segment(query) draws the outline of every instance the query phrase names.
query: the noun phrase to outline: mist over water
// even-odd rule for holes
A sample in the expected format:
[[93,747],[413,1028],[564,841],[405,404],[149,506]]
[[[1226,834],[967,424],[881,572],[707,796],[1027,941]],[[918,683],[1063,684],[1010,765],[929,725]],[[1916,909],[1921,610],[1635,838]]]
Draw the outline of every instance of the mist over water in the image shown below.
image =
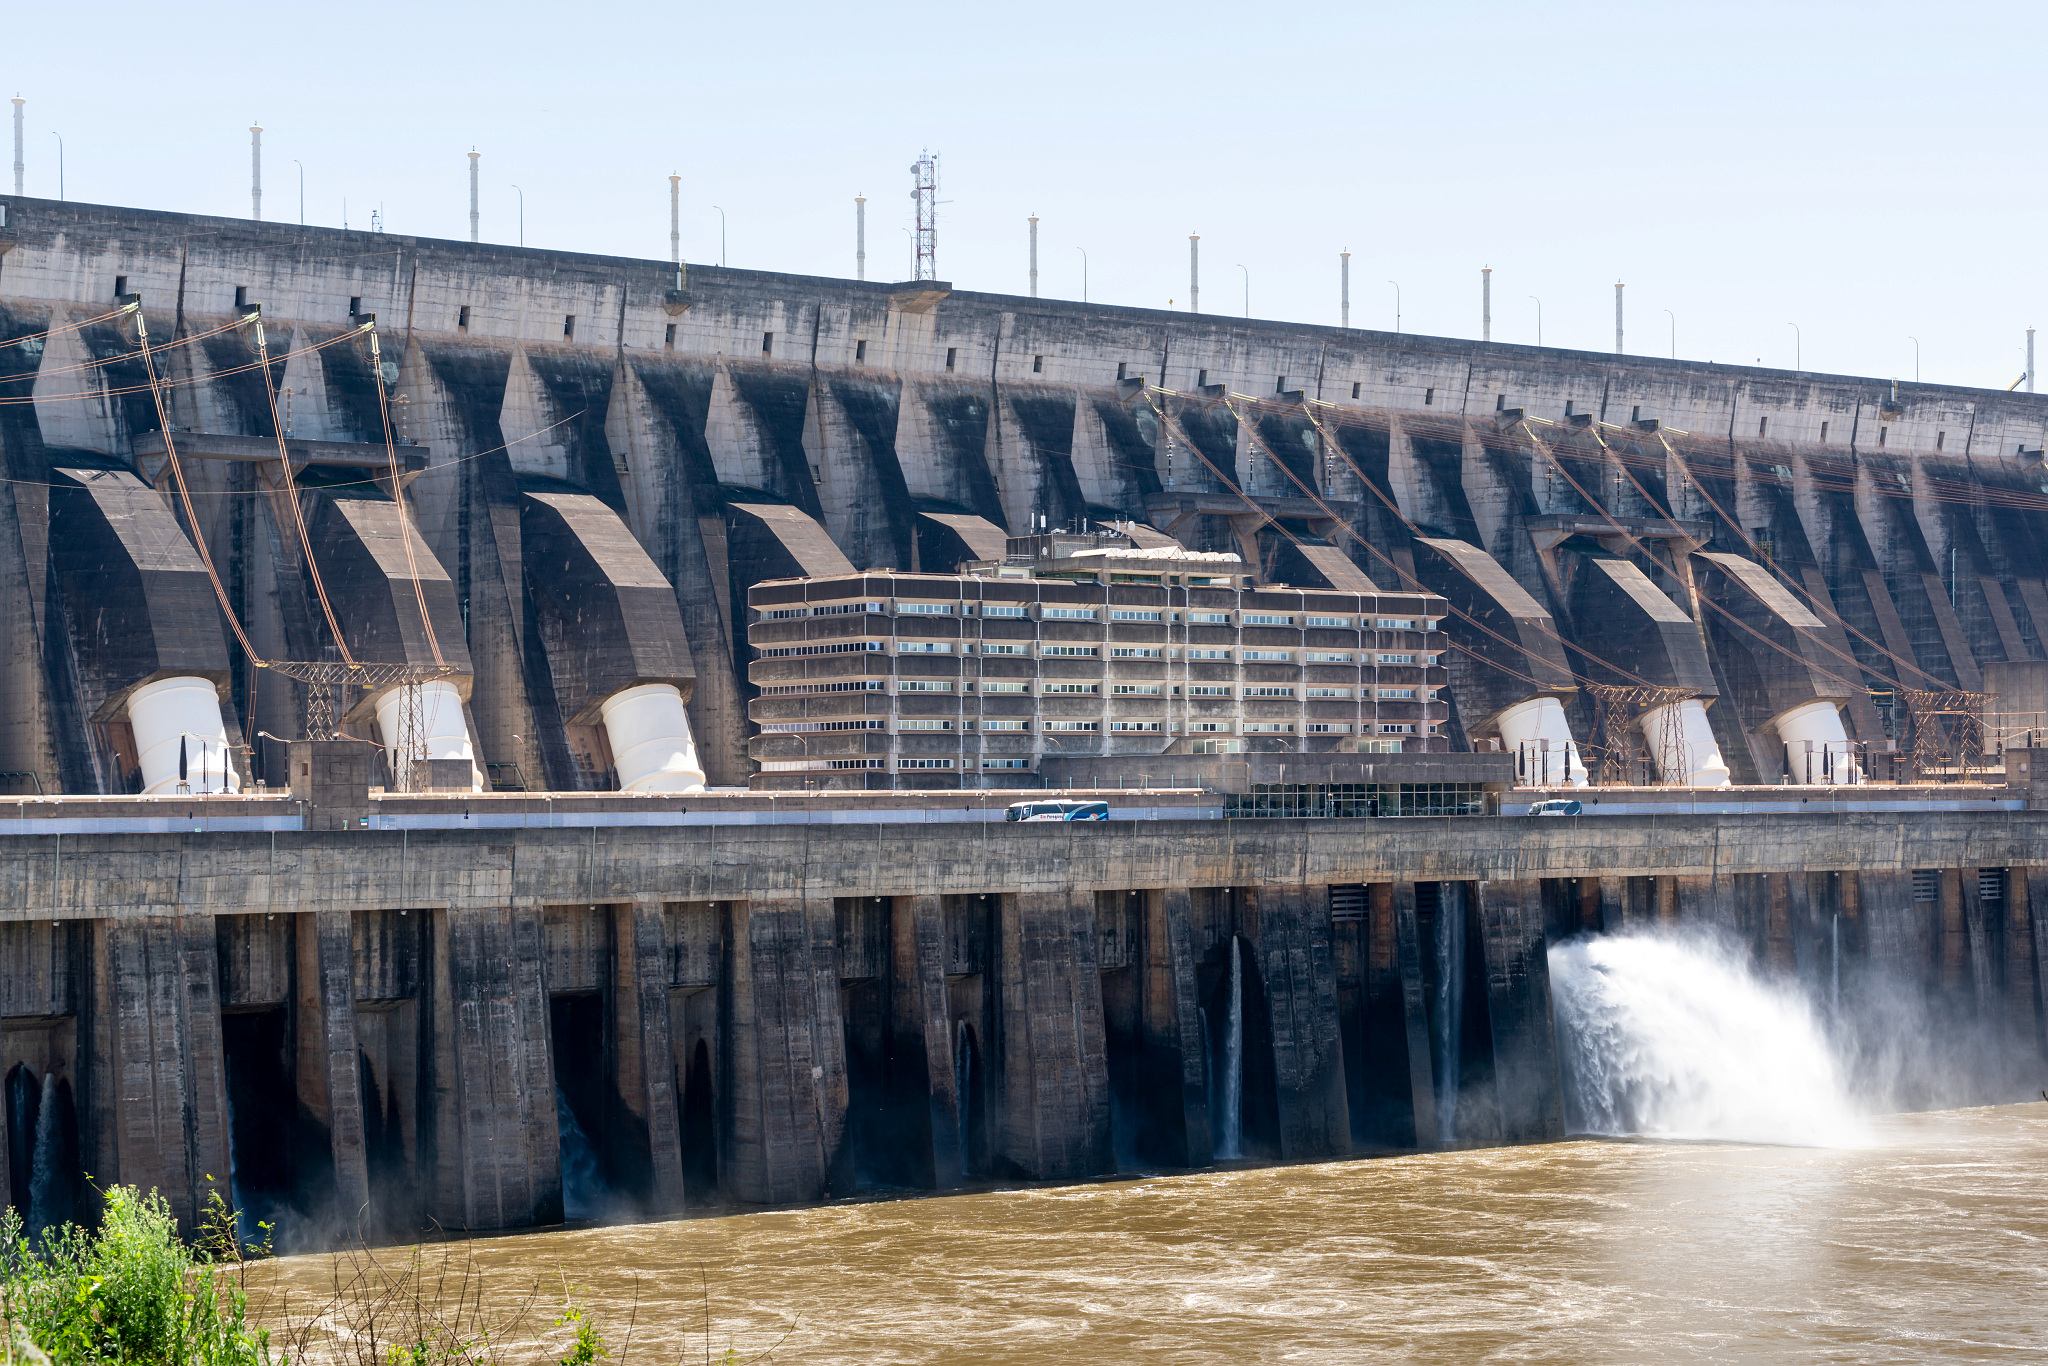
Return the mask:
[[1808,1146],[1837,1146],[1865,1141],[1869,1133],[1822,1020],[1799,989],[1760,978],[1738,953],[1713,938],[1675,935],[1623,935],[1569,941],[1549,951],[1568,1131],[1585,1134],[1741,1141]]

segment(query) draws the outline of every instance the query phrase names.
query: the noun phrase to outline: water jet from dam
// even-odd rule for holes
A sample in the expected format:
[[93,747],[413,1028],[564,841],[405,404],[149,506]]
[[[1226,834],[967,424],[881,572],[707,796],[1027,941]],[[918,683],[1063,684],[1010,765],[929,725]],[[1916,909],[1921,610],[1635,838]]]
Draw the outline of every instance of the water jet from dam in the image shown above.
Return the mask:
[[1868,1136],[1836,1049],[1811,1002],[1786,985],[1764,980],[1730,949],[1708,937],[1636,934],[1571,940],[1549,950],[1568,1131],[1592,1135],[1724,1140],[1806,1146],[1836,1146],[1861,1142]]

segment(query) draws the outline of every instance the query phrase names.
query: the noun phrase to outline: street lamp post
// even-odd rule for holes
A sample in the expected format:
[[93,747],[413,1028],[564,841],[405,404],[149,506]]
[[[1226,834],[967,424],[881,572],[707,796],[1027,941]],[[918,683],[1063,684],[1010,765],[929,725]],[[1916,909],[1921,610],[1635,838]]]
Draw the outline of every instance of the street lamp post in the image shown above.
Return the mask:
[[720,263],[722,268],[726,266],[726,213],[721,207],[711,206],[720,213],[721,221],[721,250]]
[[1675,360],[1675,314],[1669,308],[1664,309],[1670,321],[1670,357]]
[[1536,302],[1537,339],[1536,343],[1540,348],[1542,345],[1542,306],[1540,298],[1531,294],[1529,297]]
[[1795,331],[1795,371],[1803,371],[1803,337],[1800,329],[1797,324],[1788,322],[1786,325]]
[[1083,303],[1087,302],[1088,296],[1088,255],[1085,249],[1077,246],[1075,249],[1083,256]]
[[293,163],[298,167],[299,183],[299,208],[301,225],[304,225],[304,178],[303,163],[295,158]]
[[1920,344],[1917,337],[1908,337],[1913,342],[1915,354],[1915,383],[1920,382]]
[[1249,318],[1249,269],[1239,262],[1239,269],[1244,273],[1244,317]]
[[1402,329],[1401,316],[1402,312],[1401,305],[1401,290],[1398,282],[1389,280],[1388,283],[1393,286],[1396,296],[1396,324],[1395,331],[1398,335]]

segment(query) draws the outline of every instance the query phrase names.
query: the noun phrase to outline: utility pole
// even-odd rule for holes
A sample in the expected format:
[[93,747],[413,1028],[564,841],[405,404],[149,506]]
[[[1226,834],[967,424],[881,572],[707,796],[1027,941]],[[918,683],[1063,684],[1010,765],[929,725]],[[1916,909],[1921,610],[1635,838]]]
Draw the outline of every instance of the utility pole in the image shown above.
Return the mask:
[[1340,253],[1340,326],[1349,329],[1349,265],[1351,253],[1345,251]]
[[1190,234],[1190,313],[1199,313],[1199,234]]
[[863,195],[857,195],[855,200],[856,206],[856,280],[865,280],[865,205],[867,201]]
[[1624,283],[1618,280],[1615,285],[1615,353],[1623,354],[1623,299]]
[[1482,267],[1482,342],[1490,341],[1491,312],[1490,307],[1490,267]]
[[1036,214],[1029,216],[1029,297],[1034,298],[1038,297],[1039,272],[1038,267],[1038,232],[1039,218]]
[[469,154],[470,204],[469,214],[470,234],[469,240],[473,243],[479,242],[479,153],[473,149]]
[[677,267],[677,288],[681,289],[680,227],[680,175],[673,172],[669,178],[671,189],[671,263]]
[[252,219],[258,221],[262,220],[261,207],[262,190],[261,185],[261,137],[262,129],[260,124],[252,124],[250,129],[251,135],[252,181]]

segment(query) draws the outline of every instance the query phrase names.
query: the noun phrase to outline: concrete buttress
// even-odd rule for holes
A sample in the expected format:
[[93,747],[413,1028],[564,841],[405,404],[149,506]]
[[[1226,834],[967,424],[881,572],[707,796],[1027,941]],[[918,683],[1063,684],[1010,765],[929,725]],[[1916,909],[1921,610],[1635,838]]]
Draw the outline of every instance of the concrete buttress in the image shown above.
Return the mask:
[[1145,1054],[1140,1071],[1153,1091],[1147,1102],[1152,1113],[1165,1117],[1160,1129],[1163,1152],[1141,1156],[1175,1165],[1207,1166],[1213,1159],[1195,958],[1190,937],[1190,892],[1185,888],[1144,891],[1142,1022]]
[[1555,1140],[1563,1137],[1562,1091],[1552,1019],[1540,882],[1533,880],[1475,883],[1485,959],[1488,1006],[1503,1140],[1511,1143]]
[[729,1160],[721,1184],[732,1197],[746,1203],[784,1203],[853,1193],[844,1038],[839,1016],[832,902],[792,899],[732,902],[725,981],[729,992]]
[[613,907],[613,1007],[618,1099],[646,1139],[645,1209],[650,1215],[671,1215],[682,1211],[684,1198],[678,1106],[675,1087],[668,987],[667,917],[660,902],[643,901]]
[[1001,896],[997,937],[998,1025],[1000,1040],[998,1166],[1015,1174],[1042,1180],[1076,1179],[1113,1170],[1107,1057],[1092,897],[1084,893],[1008,893]]
[[1351,1147],[1349,1109],[1345,1093],[1335,968],[1327,908],[1313,904],[1329,895],[1320,888],[1266,886],[1256,890],[1256,914],[1246,924],[1254,933],[1269,1014],[1279,1115],[1280,1156],[1286,1161],[1346,1155]]
[[1428,1149],[1439,1143],[1435,1087],[1427,1011],[1422,949],[1414,882],[1392,883],[1397,958],[1402,990],[1406,1049],[1417,1147]]

